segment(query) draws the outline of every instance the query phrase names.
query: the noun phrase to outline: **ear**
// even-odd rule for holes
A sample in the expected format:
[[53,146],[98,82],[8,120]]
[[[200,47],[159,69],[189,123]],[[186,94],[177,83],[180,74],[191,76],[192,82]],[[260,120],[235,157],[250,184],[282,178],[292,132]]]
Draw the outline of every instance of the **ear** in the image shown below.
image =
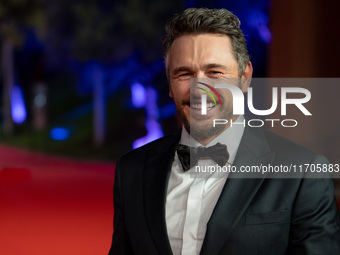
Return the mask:
[[244,72],[241,77],[241,88],[244,94],[245,93],[247,92],[249,87],[251,83],[252,74],[253,72],[253,68],[251,62],[249,61],[246,67]]

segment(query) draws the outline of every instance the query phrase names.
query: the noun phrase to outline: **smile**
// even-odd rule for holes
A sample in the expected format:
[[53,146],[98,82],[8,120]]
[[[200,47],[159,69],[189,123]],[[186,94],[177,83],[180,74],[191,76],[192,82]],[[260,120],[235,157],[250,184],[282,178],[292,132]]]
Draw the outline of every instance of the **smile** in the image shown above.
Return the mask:
[[[196,110],[201,110],[202,108],[202,104],[200,103],[192,103],[194,104],[190,104],[190,108]],[[213,103],[207,103],[207,110],[209,110],[215,107],[216,105]]]

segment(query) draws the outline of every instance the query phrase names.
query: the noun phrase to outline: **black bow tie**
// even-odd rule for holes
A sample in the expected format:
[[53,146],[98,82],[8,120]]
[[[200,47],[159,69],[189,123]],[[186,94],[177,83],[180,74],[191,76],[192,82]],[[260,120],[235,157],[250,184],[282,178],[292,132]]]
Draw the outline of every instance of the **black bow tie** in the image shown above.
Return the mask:
[[220,143],[217,143],[216,145],[209,147],[204,147],[200,146],[196,148],[180,144],[176,146],[177,153],[180,161],[182,165],[184,171],[188,170],[192,167],[197,164],[198,160],[201,158],[209,157],[215,161],[220,167],[224,166],[227,162],[229,158],[229,154],[227,150],[227,146]]

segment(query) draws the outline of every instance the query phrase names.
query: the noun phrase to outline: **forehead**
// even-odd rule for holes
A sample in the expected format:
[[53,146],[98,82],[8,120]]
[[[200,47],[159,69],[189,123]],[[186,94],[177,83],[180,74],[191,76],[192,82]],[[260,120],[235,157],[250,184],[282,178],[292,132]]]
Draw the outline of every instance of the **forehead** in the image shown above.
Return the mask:
[[176,65],[190,65],[194,63],[199,64],[218,63],[225,64],[226,62],[235,61],[233,54],[232,46],[231,41],[229,37],[225,35],[215,34],[200,34],[198,35],[184,35],[175,39],[169,51],[167,58],[167,63],[171,66]]

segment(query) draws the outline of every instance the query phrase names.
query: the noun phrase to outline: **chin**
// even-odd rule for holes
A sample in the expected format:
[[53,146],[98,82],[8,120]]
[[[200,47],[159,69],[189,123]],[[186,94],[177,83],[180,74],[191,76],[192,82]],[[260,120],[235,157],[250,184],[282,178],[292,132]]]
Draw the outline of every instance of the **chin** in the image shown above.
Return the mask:
[[225,128],[225,126],[221,125],[219,125],[215,127],[212,126],[212,122],[210,120],[209,122],[204,124],[200,123],[201,124],[195,124],[193,123],[189,124],[189,134],[197,139],[206,139],[217,136],[218,135],[223,132],[223,131]]

